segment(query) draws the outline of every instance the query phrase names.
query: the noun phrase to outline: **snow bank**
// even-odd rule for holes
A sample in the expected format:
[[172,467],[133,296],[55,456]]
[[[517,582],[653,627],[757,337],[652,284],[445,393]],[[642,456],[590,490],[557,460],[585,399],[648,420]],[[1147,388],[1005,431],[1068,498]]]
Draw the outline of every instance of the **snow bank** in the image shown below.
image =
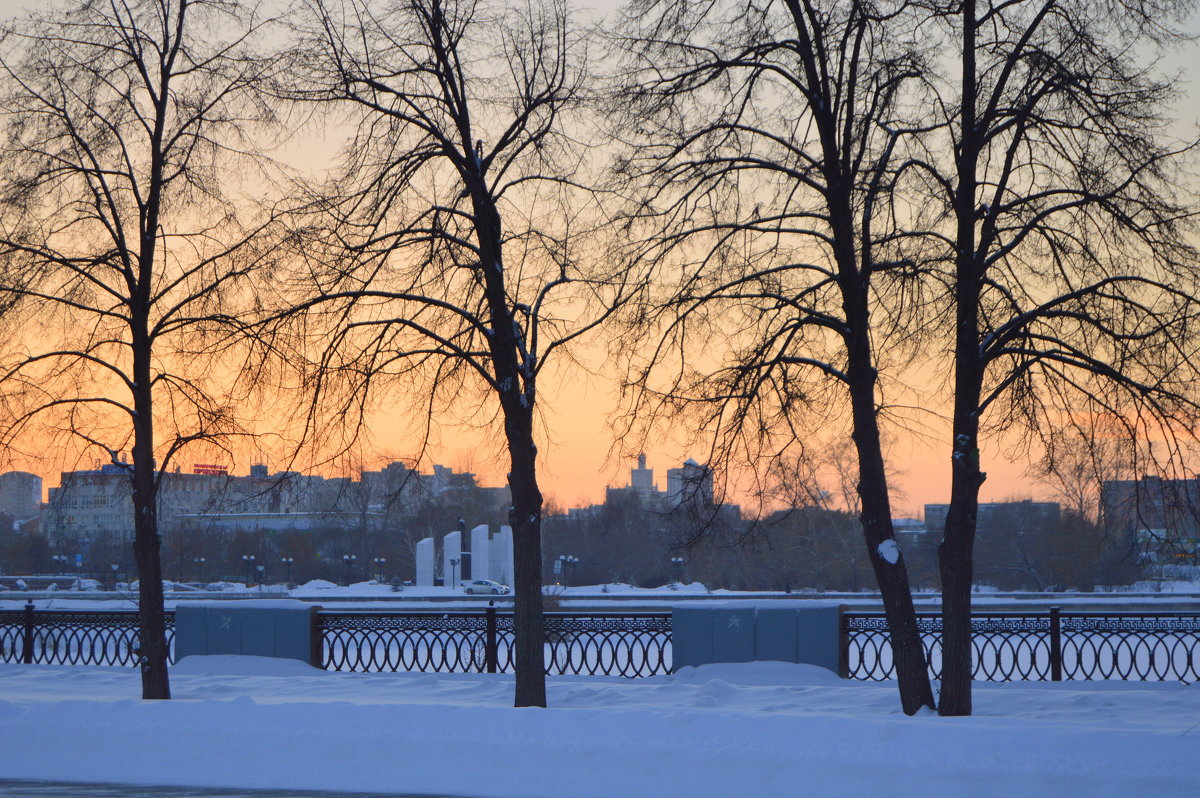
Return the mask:
[[174,701],[139,701],[138,675],[130,669],[0,664],[0,777],[195,786],[424,793],[450,795],[591,798],[618,796],[896,796],[997,798],[1054,796],[1192,798],[1200,772],[1200,688],[1176,684],[1086,683],[978,685],[975,718],[903,717],[893,685],[844,681],[818,668],[782,663],[722,664],[636,681],[607,677],[550,677],[549,710],[511,709],[512,676],[477,674],[340,674],[251,658],[188,658],[173,668]]
[[170,671],[172,676],[209,676],[217,675],[289,677],[296,676],[328,676],[333,675],[299,660],[279,657],[266,657],[246,655],[193,655],[185,657],[171,667]]

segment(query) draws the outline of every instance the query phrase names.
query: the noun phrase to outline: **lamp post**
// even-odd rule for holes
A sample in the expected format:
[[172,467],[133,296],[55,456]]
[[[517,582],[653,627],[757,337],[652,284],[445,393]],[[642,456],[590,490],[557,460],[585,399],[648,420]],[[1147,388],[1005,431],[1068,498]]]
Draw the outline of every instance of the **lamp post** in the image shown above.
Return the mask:
[[567,581],[569,585],[572,580],[567,578],[567,571],[568,567],[574,569],[581,559],[573,555],[560,555],[558,560],[561,564],[557,569]]
[[65,574],[66,563],[68,558],[65,554],[56,554],[51,556],[52,561],[56,564],[60,576]]
[[346,585],[349,586],[351,582],[352,570],[357,558],[356,555],[351,554],[347,554],[342,557],[346,570]]
[[674,556],[669,559],[676,570],[676,582],[682,583],[683,568],[686,562],[685,558],[681,556]]
[[197,582],[203,582],[203,570],[206,559],[203,557],[197,557],[192,560],[196,567],[197,573]]
[[291,570],[294,558],[287,556],[281,557],[281,562],[286,566],[286,581],[289,586],[291,583]]
[[457,572],[457,567],[461,560],[456,558],[452,558],[449,560],[452,570],[452,576],[450,584],[452,588],[457,586],[457,580],[456,576]]
[[374,557],[373,561],[377,574],[377,578],[379,581],[383,581],[383,573],[384,565],[386,562],[386,558],[382,557]]
[[117,573],[119,569],[119,564],[113,562],[110,566],[112,571],[113,577],[113,590],[116,591],[117,587]]
[[258,574],[259,585],[265,584],[266,578],[266,563],[255,566],[256,567]]
[[242,558],[245,570],[245,579],[247,584],[250,582],[252,570],[256,556],[244,554]]

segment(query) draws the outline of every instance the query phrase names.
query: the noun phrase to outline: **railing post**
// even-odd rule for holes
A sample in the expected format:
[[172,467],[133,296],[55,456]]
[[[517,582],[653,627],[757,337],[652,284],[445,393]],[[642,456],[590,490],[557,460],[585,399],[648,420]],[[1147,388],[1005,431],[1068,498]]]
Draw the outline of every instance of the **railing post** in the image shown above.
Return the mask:
[[321,606],[311,607],[310,626],[310,663],[313,667],[325,669],[325,643],[319,615]]
[[1054,606],[1049,609],[1050,617],[1050,672],[1052,681],[1062,681],[1062,659],[1061,630],[1060,607]]
[[497,673],[498,655],[496,610],[494,601],[489,601],[486,611],[485,638],[485,668],[487,673]]
[[838,631],[838,675],[842,678],[846,679],[850,678],[849,669],[849,650],[850,642],[848,626],[848,621],[844,605],[839,608]]
[[34,606],[31,600],[27,600],[24,610],[23,639],[22,648],[22,662],[25,664],[33,664],[34,640]]

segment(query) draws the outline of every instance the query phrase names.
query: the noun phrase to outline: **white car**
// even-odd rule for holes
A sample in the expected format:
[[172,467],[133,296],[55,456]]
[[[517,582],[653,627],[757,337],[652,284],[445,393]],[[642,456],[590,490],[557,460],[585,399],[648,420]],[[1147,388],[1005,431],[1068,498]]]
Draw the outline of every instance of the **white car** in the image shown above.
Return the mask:
[[507,594],[512,591],[508,586],[500,584],[491,580],[482,579],[478,580],[474,580],[466,584],[464,590],[468,594],[489,594],[498,595]]

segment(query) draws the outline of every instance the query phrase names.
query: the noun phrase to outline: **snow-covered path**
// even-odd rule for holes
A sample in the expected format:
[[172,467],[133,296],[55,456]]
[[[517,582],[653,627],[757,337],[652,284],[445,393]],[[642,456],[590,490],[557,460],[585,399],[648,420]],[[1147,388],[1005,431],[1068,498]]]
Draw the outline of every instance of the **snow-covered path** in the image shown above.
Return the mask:
[[637,681],[591,677],[553,677],[549,684],[550,710],[511,709],[511,675],[331,674],[295,662],[242,657],[187,658],[173,669],[174,701],[140,702],[137,675],[125,669],[0,665],[0,778],[493,796],[861,796],[871,794],[937,796],[1196,796],[1200,780],[1200,686],[1131,683],[979,684],[974,718],[903,717],[892,685],[842,681],[820,668],[775,663],[709,666]]

